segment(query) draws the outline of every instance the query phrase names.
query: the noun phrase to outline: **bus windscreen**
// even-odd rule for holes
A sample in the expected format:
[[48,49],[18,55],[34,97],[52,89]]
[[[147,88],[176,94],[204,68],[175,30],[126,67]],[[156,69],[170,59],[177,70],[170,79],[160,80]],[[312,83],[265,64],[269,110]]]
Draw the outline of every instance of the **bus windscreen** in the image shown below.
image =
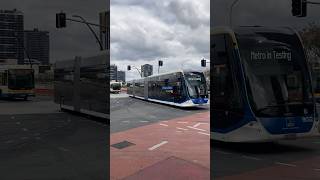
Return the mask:
[[241,58],[243,63],[246,76],[247,92],[251,105],[257,116],[294,116],[312,112],[312,98],[310,82],[308,78],[308,74],[305,57],[302,46],[298,38],[295,34],[290,34],[264,33],[260,32],[252,35],[237,35]]
[[19,90],[20,89],[30,89],[34,88],[34,71],[30,69],[10,69],[8,72],[8,85],[9,89]]

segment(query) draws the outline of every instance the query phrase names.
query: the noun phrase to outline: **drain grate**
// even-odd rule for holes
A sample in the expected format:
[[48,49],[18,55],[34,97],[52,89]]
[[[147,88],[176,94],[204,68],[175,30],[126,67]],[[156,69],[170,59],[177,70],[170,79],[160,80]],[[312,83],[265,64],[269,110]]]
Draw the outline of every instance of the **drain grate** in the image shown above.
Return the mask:
[[121,141],[123,142],[116,143],[112,145],[111,146],[118,149],[122,149],[136,144],[126,141]]

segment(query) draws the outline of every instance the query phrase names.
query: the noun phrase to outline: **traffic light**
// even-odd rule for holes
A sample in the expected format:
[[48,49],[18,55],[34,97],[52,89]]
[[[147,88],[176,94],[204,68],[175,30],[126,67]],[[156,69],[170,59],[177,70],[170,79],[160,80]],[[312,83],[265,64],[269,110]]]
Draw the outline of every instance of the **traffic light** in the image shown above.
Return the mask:
[[107,32],[107,17],[109,20],[110,12],[103,11],[105,12],[101,12],[99,13],[99,17],[100,25],[99,23],[100,27],[100,32],[105,33]]
[[204,59],[201,60],[201,65],[202,67],[206,67],[206,60]]
[[61,13],[57,13],[56,16],[56,28],[62,28],[66,27],[66,14],[62,12]]
[[307,14],[307,1],[305,0],[292,0],[292,15],[298,17],[305,17]]
[[158,64],[159,66],[163,66],[163,61],[159,60]]
[[129,64],[127,67],[128,72],[129,71],[131,70],[131,66]]

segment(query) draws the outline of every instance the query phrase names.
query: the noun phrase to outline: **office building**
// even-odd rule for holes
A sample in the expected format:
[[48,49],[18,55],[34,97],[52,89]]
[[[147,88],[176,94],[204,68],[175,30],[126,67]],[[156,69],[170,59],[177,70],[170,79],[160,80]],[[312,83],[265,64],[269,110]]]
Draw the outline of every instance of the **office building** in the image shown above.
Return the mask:
[[28,30],[24,31],[24,45],[26,53],[25,56],[25,63],[28,63],[29,59],[29,58],[34,62],[39,62],[36,64],[47,65],[49,64],[49,32],[47,31],[40,31],[37,29],[33,29],[35,30]]
[[117,72],[117,66],[113,64],[114,65],[110,65],[110,81],[114,80],[117,81],[117,77],[118,79],[117,74],[118,70]]
[[24,25],[24,17],[22,12],[15,9],[13,10],[0,10],[0,63],[3,64],[13,64],[17,63],[19,64],[23,64],[24,60]]
[[126,82],[125,73],[125,71],[118,71],[117,74],[117,80],[120,82]]
[[142,65],[141,68],[141,72],[143,77],[147,77],[153,75],[153,66],[149,64],[144,64],[146,65]]

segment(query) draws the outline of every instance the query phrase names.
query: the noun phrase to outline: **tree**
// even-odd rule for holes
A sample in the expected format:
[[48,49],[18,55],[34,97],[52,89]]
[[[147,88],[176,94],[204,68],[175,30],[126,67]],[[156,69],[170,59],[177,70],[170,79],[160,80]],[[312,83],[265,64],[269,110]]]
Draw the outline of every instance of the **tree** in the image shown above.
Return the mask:
[[318,57],[320,57],[320,25],[319,25],[315,23],[310,23],[310,24],[299,32],[302,38],[304,46],[307,51],[308,55],[310,55],[310,53],[315,55]]

